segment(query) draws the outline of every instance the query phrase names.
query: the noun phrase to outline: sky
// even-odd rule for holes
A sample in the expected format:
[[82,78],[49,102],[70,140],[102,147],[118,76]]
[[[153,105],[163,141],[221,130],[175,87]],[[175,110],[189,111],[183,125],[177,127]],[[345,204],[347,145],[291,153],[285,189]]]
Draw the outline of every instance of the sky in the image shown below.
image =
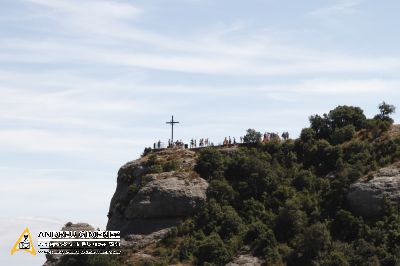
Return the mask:
[[[97,0],[0,0],[0,256],[0,265],[41,265],[44,256],[31,257],[30,253],[9,255],[11,248],[21,232],[28,226],[34,236],[40,230],[57,230],[67,222],[87,222],[101,229],[105,228],[109,203],[115,190],[117,171],[121,165],[140,156],[144,148],[159,140],[167,142],[171,130],[165,123],[173,116],[180,122],[175,128],[175,138],[187,142],[192,138],[208,137],[216,145],[226,136],[239,137],[249,128],[271,132],[288,131],[293,138],[307,125],[309,115],[327,112],[339,105],[352,105],[361,107],[369,118],[376,114],[378,104],[384,101],[399,106],[400,64],[399,1],[347,0],[306,0],[302,1],[274,0],[219,0],[141,0],[135,1]],[[400,120],[400,114],[392,116],[397,124]]]

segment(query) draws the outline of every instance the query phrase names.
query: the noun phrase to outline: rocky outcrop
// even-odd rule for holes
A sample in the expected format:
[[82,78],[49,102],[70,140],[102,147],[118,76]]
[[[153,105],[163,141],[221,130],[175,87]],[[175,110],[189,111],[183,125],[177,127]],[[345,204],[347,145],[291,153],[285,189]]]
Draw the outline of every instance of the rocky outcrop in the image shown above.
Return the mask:
[[[119,170],[117,182],[117,189],[111,201],[109,213],[109,218],[107,226],[107,230],[120,230],[123,237],[129,234],[137,234],[146,235],[163,229],[177,225],[182,218],[194,214],[199,207],[206,199],[206,192],[208,185],[206,181],[198,176],[193,170],[195,159],[195,153],[189,150],[179,149],[169,149],[148,155],[137,160],[126,164]],[[175,170],[164,172],[166,168],[172,168]],[[169,167],[173,161],[173,167]],[[155,170],[158,173],[150,173]]]
[[136,234],[128,235],[121,239],[121,243],[120,243],[122,248],[129,248],[131,252],[134,252],[139,250],[153,243],[155,243],[161,240],[167,236],[170,232],[172,230],[168,228],[158,231],[154,232],[148,235],[144,235]]
[[240,254],[234,258],[233,261],[225,265],[228,266],[260,266],[264,264],[264,263],[265,262],[260,259],[251,255],[252,254]]
[[386,167],[385,167],[355,183],[350,186],[350,189],[347,195],[347,201],[349,206],[353,213],[366,217],[372,217],[380,214],[384,197],[388,199],[392,202],[398,205],[400,204],[400,162]]
[[244,245],[235,257],[233,257],[232,261],[225,265],[226,266],[259,266],[266,265],[265,261],[253,255],[252,254],[250,246]]
[[[78,223],[74,224],[70,222],[69,222],[60,230],[63,231],[77,231],[75,232],[84,231],[95,231],[95,229],[90,225],[86,223]],[[60,261],[63,255],[59,254],[46,254],[46,262],[42,265],[45,266],[56,266]]]

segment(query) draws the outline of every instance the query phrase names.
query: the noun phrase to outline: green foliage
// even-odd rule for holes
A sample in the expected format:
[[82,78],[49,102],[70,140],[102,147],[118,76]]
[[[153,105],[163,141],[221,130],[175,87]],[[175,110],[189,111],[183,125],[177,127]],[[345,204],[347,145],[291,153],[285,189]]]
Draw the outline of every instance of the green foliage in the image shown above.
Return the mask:
[[206,263],[212,263],[212,265],[224,265],[230,260],[231,256],[225,246],[223,241],[221,239],[218,234],[213,233],[203,241],[200,244],[198,248],[197,254],[198,262],[197,260],[198,265],[206,265]]
[[357,217],[353,216],[351,212],[342,209],[337,212],[335,219],[334,218],[332,225],[332,233],[337,239],[348,242],[354,240],[362,233],[363,227],[363,222],[362,218]]
[[164,172],[175,171],[179,169],[179,162],[176,160],[168,160],[168,161],[164,163],[162,167]]
[[[224,265],[245,246],[250,248],[253,254],[265,259],[267,265],[322,265],[326,266],[371,265],[400,265],[400,212],[388,201],[384,201],[382,216],[369,219],[364,219],[351,214],[346,204],[346,195],[352,182],[378,168],[400,159],[400,138],[389,137],[386,132],[392,124],[386,119],[367,119],[359,107],[339,106],[327,114],[310,116],[310,127],[302,130],[300,138],[294,141],[261,143],[254,145],[244,145],[231,153],[222,153],[216,148],[206,148],[199,152],[195,170],[210,183],[207,193],[207,201],[194,216],[183,223],[179,228],[175,240],[165,244],[165,249],[176,250],[175,255],[177,260],[200,265]],[[256,144],[260,137],[259,132],[248,130],[245,143]],[[385,106],[381,111],[381,115],[390,115],[391,109]],[[171,251],[165,254],[175,254]]]
[[252,144],[256,144],[261,142],[261,133],[253,129],[248,129],[244,137],[243,138],[244,143]]
[[151,165],[149,168],[147,173],[162,173],[164,170],[162,165],[158,164],[153,164],[155,165]]
[[362,109],[358,107],[348,106],[339,106],[334,109],[330,111],[328,116],[330,120],[331,126],[334,129],[338,128],[342,128],[348,125],[352,125],[354,126],[356,130],[360,130],[365,125],[366,119],[366,118]]
[[232,187],[226,180],[212,180],[209,185],[209,187],[207,191],[207,198],[211,199],[212,198],[214,199],[221,204],[225,204],[224,205],[233,203],[234,200],[237,193]]
[[152,148],[150,147],[146,147],[143,152],[141,156],[143,157],[151,153],[152,152]]
[[[314,115],[309,118],[311,126],[310,126],[316,133],[316,138],[322,138],[327,140],[331,140],[332,136],[331,136],[336,130],[335,138],[342,138],[351,133],[351,128],[347,126],[352,126],[355,130],[359,130],[365,127],[367,120],[363,112],[363,110],[358,107],[348,106],[339,106],[332,110],[327,114],[322,115],[324,116]],[[345,130],[337,131],[338,130],[347,127]]]
[[224,168],[224,159],[222,155],[216,148],[210,147],[208,148],[202,149],[199,154],[199,155],[195,169],[201,176],[207,180],[210,180],[214,178],[220,178],[223,176]]
[[256,255],[263,257],[268,258],[273,261],[278,259],[280,257],[277,248],[277,241],[272,230],[262,222],[258,221],[251,224],[247,233],[245,237],[245,242],[250,244],[252,249]]
[[393,119],[389,117],[391,116],[390,115],[394,113],[396,109],[397,108],[393,105],[388,104],[384,101],[378,106],[380,113],[378,114],[373,118],[378,119],[385,121],[390,121],[388,122],[393,123]]
[[298,254],[297,261],[302,265],[307,265],[311,264],[312,260],[322,256],[324,252],[328,251],[330,247],[331,243],[331,236],[325,224],[321,223],[317,223],[306,228],[302,234],[300,234],[296,240],[297,243],[296,252]]
[[347,125],[345,126],[340,128],[336,128],[333,132],[331,138],[333,144],[340,144],[347,141],[351,140],[354,136],[356,131],[354,126],[352,125]]
[[287,241],[293,238],[303,230],[307,224],[307,214],[296,206],[286,206],[281,208],[276,219],[275,224],[275,229],[274,229],[276,237],[281,241]]

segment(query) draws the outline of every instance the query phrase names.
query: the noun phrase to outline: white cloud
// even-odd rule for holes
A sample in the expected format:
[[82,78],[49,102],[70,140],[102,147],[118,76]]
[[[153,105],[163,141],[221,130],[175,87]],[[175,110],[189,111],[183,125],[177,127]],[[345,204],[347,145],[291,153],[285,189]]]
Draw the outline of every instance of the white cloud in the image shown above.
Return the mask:
[[365,0],[335,0],[336,3],[330,6],[320,8],[313,11],[309,13],[311,16],[314,16],[324,20],[332,22],[336,21],[337,17],[345,15],[352,15],[357,12],[358,12],[358,8],[362,3]]
[[121,19],[133,19],[138,17],[142,12],[142,10],[136,6],[126,3],[113,1],[99,0],[80,1],[72,0],[25,0],[25,1],[48,8],[53,11],[58,13],[60,13],[56,15],[68,15],[75,19],[77,18],[80,19],[80,22],[84,21],[99,22],[106,20]]
[[[192,33],[188,36],[178,35],[173,36],[150,30],[131,20],[137,18],[139,13],[145,14],[145,10],[131,4],[105,1],[89,1],[82,4],[75,1],[55,0],[28,0],[41,7],[46,7],[55,12],[49,15],[52,22],[49,26],[49,31],[58,33],[50,38],[40,39],[30,38],[22,40],[16,39],[3,39],[0,45],[0,61],[10,63],[59,64],[75,65],[99,65],[103,67],[118,67],[170,71],[174,72],[204,74],[223,75],[262,76],[339,73],[359,73],[368,74],[373,72],[398,73],[400,66],[398,57],[366,56],[356,56],[299,47],[298,45],[273,39],[269,33],[262,30],[251,29],[242,21],[225,24],[224,28],[210,29],[204,34]],[[346,1],[338,1],[335,5],[317,10],[313,14],[329,16],[336,13],[345,14],[354,11],[361,1],[351,0]],[[59,32],[68,32],[67,36],[58,36]],[[67,17],[61,16],[56,12],[64,12]],[[48,12],[39,9],[39,13],[48,14]]]
[[[165,53],[140,51],[120,50],[114,48],[88,47],[73,44],[66,46],[56,42],[49,42],[45,44],[32,40],[18,50],[0,52],[0,60],[5,62],[24,63],[59,63],[72,64],[77,63],[96,64],[106,66],[134,67],[139,68],[193,73],[235,75],[290,75],[316,73],[367,73],[381,71],[388,73],[397,73],[400,67],[400,60],[396,57],[386,57],[374,56],[368,57],[343,55],[339,54],[315,52],[288,47],[284,50],[277,45],[270,45],[265,54],[260,53],[259,57],[240,55],[217,55],[201,50],[188,53]],[[291,55],[296,53],[298,57],[277,60],[276,56],[281,54]],[[235,48],[240,49],[240,44]],[[224,49],[222,45],[219,49]]]
[[316,93],[324,95],[344,95],[377,94],[382,94],[390,92],[396,92],[400,86],[400,80],[383,80],[375,79],[353,80],[345,80],[313,79],[313,80],[305,80],[298,90],[309,93]]

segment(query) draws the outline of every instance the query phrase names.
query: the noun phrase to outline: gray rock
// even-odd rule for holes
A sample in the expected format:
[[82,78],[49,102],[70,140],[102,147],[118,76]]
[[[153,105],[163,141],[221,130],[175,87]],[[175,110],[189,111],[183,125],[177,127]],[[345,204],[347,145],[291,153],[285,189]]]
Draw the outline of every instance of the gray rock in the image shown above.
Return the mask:
[[[78,231],[76,232],[83,231],[95,231],[95,229],[90,225],[86,223],[78,223],[74,224],[70,222],[69,222],[60,230],[63,231]],[[59,262],[61,259],[63,255],[59,254],[46,254],[46,262],[42,265],[45,266],[56,266]]]
[[[149,156],[140,159],[126,164],[119,170],[117,181],[117,189],[110,203],[109,218],[107,226],[107,230],[120,230],[122,236],[130,234],[150,234],[157,231],[177,225],[182,218],[194,214],[206,199],[206,192],[208,185],[206,181],[198,176],[193,170],[195,159],[195,153],[189,150],[167,149],[157,153],[158,160],[165,162],[172,159],[178,161],[180,171],[173,171],[154,174],[144,174],[148,168],[147,163]],[[131,184],[137,184],[140,188],[135,194],[128,190]]]
[[347,201],[352,212],[363,217],[372,217],[381,214],[383,198],[386,197],[395,204],[400,204],[400,164],[396,163],[387,167],[385,167],[372,174],[372,176],[366,177],[350,186],[350,189],[347,195]]
[[128,235],[121,239],[121,247],[124,248],[129,248],[131,252],[132,251],[137,251],[151,244],[159,241],[166,237],[171,230],[170,228],[166,228],[168,229],[163,229],[159,231],[154,232],[148,235],[144,235],[134,234]]
[[199,177],[190,177],[191,173],[183,172],[167,172],[169,173],[154,174],[149,177],[150,181],[143,187],[139,191],[129,204],[126,210],[125,216],[127,219],[142,218],[170,218],[187,216],[193,214],[197,207],[206,200],[206,191],[208,184],[205,180]]
[[228,266],[259,266],[263,265],[263,261],[260,259],[251,255],[252,254],[240,254],[233,259],[233,261],[225,265]]

